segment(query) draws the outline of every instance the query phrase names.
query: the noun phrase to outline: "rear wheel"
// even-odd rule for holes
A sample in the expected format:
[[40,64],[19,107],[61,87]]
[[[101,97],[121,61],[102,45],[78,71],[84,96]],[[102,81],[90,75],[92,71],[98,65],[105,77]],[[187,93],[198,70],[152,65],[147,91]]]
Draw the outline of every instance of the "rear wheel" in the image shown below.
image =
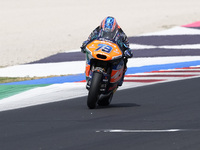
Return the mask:
[[102,74],[97,72],[94,72],[93,75],[91,85],[89,90],[87,102],[87,106],[91,109],[94,109],[96,106],[97,101],[98,101],[100,89],[101,82],[102,76]]
[[99,99],[98,104],[100,106],[108,106],[111,102],[113,96],[113,92],[108,95],[104,96],[103,96]]

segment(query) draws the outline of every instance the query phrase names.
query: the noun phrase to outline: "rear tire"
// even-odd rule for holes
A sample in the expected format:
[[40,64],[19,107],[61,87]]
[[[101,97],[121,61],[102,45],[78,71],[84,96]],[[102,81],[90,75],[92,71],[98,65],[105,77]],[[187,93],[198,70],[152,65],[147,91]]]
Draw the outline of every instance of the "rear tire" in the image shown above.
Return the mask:
[[103,97],[99,99],[98,104],[100,106],[108,106],[111,102],[113,96],[113,92],[111,93],[110,94],[106,96],[101,96]]
[[88,95],[87,102],[87,106],[91,109],[92,109],[96,108],[96,104],[99,98],[100,86],[101,84],[102,74],[97,72],[94,72],[93,75],[91,84]]

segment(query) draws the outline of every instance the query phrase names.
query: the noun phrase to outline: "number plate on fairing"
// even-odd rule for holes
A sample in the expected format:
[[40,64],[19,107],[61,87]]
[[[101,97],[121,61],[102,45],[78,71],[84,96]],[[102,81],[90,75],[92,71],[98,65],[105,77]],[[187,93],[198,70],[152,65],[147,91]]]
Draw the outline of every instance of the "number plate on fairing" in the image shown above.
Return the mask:
[[[93,57],[97,59],[106,61],[113,60],[113,59],[122,57],[122,52],[118,46],[117,45],[117,44],[105,41],[95,40],[94,41],[88,44],[86,48],[87,48],[87,52],[88,50],[89,52]],[[99,55],[104,56],[106,57],[98,57]]]

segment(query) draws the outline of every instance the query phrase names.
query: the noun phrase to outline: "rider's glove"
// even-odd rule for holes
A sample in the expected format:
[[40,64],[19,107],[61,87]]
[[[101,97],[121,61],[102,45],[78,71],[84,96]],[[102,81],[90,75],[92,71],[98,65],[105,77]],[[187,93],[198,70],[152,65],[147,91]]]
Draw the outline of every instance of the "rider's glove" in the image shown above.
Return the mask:
[[88,43],[88,41],[84,41],[81,47],[79,48],[81,48],[81,52],[84,53],[86,53],[86,46]]
[[124,56],[128,58],[131,58],[133,55],[131,50],[130,49],[126,49],[124,52]]

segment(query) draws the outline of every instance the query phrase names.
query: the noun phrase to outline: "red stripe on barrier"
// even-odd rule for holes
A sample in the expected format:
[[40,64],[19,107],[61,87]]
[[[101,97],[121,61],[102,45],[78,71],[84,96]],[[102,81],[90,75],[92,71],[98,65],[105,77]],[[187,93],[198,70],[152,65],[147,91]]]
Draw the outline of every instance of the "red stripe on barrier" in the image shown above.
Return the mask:
[[167,73],[165,72],[170,73],[170,72],[172,73],[179,72],[183,72],[181,73],[185,72],[189,73],[189,72],[193,73],[196,72],[200,72],[200,70],[170,70],[172,71],[168,70],[164,70],[162,71],[151,71],[151,73],[164,73],[162,72]]
[[[163,78],[163,80],[151,79],[148,79],[144,80],[124,80],[124,82],[135,82],[148,83],[154,82],[165,81]],[[76,82],[76,83],[85,82],[87,81],[85,80],[80,81]]]
[[124,80],[124,82],[135,82],[148,83],[155,82],[164,81],[166,80],[158,80],[154,79],[156,80],[152,79],[149,79],[145,80]]
[[200,21],[196,21],[198,22],[196,22],[190,24],[184,25],[181,27],[200,27]]
[[82,81],[75,82],[77,83],[82,82],[86,82],[86,80],[82,80]]
[[[158,74],[156,75],[125,75],[125,77],[186,77],[199,76],[197,75],[166,75]],[[200,74],[199,73],[199,75],[200,75]]]

